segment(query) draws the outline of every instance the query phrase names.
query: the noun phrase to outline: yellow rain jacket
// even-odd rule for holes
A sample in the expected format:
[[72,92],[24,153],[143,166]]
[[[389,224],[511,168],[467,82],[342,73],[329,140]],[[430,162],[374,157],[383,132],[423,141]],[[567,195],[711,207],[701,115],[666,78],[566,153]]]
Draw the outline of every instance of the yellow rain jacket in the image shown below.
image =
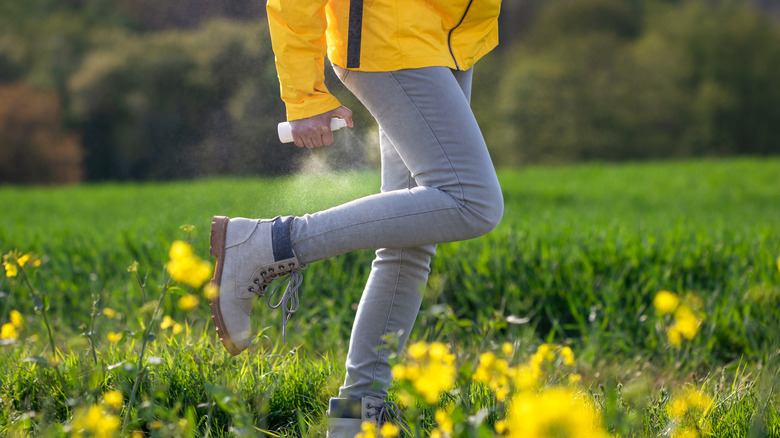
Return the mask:
[[463,70],[470,68],[475,62],[498,44],[497,21],[501,0],[267,0],[267,12],[281,90],[282,99],[286,104],[288,120],[307,118],[336,108],[341,104],[328,91],[324,83],[324,61],[326,53],[331,62],[343,68],[362,71],[392,71],[404,69],[440,66]]

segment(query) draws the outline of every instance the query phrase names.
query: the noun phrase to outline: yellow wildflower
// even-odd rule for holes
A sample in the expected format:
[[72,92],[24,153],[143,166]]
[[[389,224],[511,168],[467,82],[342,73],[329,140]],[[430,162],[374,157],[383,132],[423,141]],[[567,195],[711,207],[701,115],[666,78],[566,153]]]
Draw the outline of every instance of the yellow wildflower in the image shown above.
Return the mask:
[[144,438],[144,434],[140,430],[136,430],[132,432],[130,436],[132,438]]
[[451,356],[448,348],[445,344],[439,342],[435,342],[430,344],[428,351],[429,356],[431,360],[440,361],[450,362],[451,364],[451,359],[454,359],[454,356],[450,357]]
[[0,339],[7,340],[14,340],[18,338],[18,334],[17,329],[15,325],[11,323],[4,323],[0,329]]
[[376,423],[369,421],[364,421],[361,425],[361,432],[356,435],[355,438],[377,438],[377,427]]
[[515,376],[515,383],[516,387],[522,390],[528,390],[534,388],[539,384],[541,377],[541,371],[537,366],[529,365],[519,366]]
[[441,430],[443,434],[447,435],[451,435],[453,431],[453,422],[449,414],[445,411],[439,408],[435,413],[435,420],[437,424],[439,430]]
[[600,418],[596,406],[582,395],[562,388],[553,388],[538,394],[531,392],[521,392],[514,397],[507,414],[507,426],[508,436],[520,438],[557,436],[555,437],[604,438],[609,437],[600,422]]
[[190,244],[180,240],[178,240],[173,242],[169,250],[169,255],[172,260],[183,259],[189,258],[193,256],[193,250]]
[[697,318],[689,307],[685,305],[681,305],[675,312],[675,321],[674,326],[686,339],[691,340],[695,337],[699,330],[700,323],[701,321]]
[[446,366],[445,364],[433,362],[421,369],[421,374],[413,383],[414,388],[421,394],[426,402],[433,404],[437,402],[442,392],[451,389],[455,379],[455,372],[454,368]]
[[117,332],[110,331],[107,335],[107,340],[112,343],[116,343],[120,341],[124,335],[120,332],[116,333]]
[[503,359],[496,359],[492,352],[488,352],[480,355],[480,362],[472,378],[474,381],[484,383],[492,390],[494,391],[498,400],[502,401],[508,396],[510,388],[509,389],[510,378],[516,374],[516,370],[509,367],[507,361]]
[[454,356],[446,345],[441,343],[434,343],[430,345],[421,342],[411,345],[409,349],[410,363],[406,366],[394,366],[393,371],[396,379],[409,381],[420,396],[427,402],[433,404],[438,400],[442,392],[447,391],[452,388],[457,374],[453,364]]
[[539,368],[545,361],[552,362],[554,359],[554,353],[549,345],[545,343],[540,345],[535,353],[531,357],[530,362],[532,367]]
[[182,325],[176,322],[173,318],[166,314],[160,324],[160,328],[164,330],[171,328],[174,335],[181,333],[183,329]]
[[193,257],[188,259],[172,260],[165,266],[175,281],[183,283],[195,288],[199,287],[211,277],[211,264]]
[[24,254],[17,259],[17,263],[19,266],[20,267],[24,267],[25,264],[30,260],[31,256],[30,254]]
[[406,366],[405,366],[401,364],[397,364],[392,367],[392,374],[396,380],[403,380],[407,379]]
[[568,376],[568,380],[570,384],[575,384],[580,382],[582,378],[583,377],[579,374],[571,374]]
[[495,424],[495,431],[500,435],[504,434],[506,432],[507,428],[507,424],[505,420],[497,420]]
[[16,265],[9,262],[6,262],[4,266],[5,268],[7,278],[8,277],[16,277],[18,274],[18,269]]
[[671,403],[669,408],[671,417],[677,420],[682,420],[684,416],[690,412],[706,413],[712,403],[712,399],[707,395],[697,389],[689,387],[681,394],[676,397]]
[[105,317],[112,319],[116,316],[116,311],[110,308],[104,308],[102,312]]
[[150,427],[154,429],[159,429],[163,427],[163,425],[162,421],[158,420],[155,420],[150,423]]
[[505,356],[510,356],[514,353],[514,349],[511,343],[507,342],[506,342],[502,344],[502,351]]
[[173,280],[192,286],[191,287],[198,288],[204,284],[212,275],[212,267],[210,263],[201,259],[194,255],[192,247],[184,241],[175,241],[172,245],[169,251],[170,261],[165,265]]
[[129,272],[133,273],[137,272],[139,264],[138,261],[134,261],[132,264],[127,267],[127,272]]
[[41,260],[39,259],[35,259],[33,263],[33,266],[36,267],[40,267],[41,263]]
[[10,313],[10,321],[13,326],[18,329],[21,329],[24,323],[24,320],[22,314],[16,310],[12,310]]
[[114,437],[120,424],[119,418],[102,410],[99,406],[95,405],[86,410],[82,409],[77,411],[74,415],[72,426],[74,437],[90,436],[93,437],[105,438]]
[[121,391],[116,390],[112,390],[105,393],[103,397],[104,402],[115,410],[121,409],[124,400]]
[[676,310],[680,303],[679,297],[673,292],[663,290],[657,293],[653,301],[654,306],[659,314],[663,315],[670,314]]
[[679,330],[676,326],[671,326],[667,331],[667,337],[670,344],[675,347],[680,347],[682,339],[681,334]]
[[395,425],[390,422],[385,422],[380,430],[380,436],[384,438],[394,438],[398,436],[399,432],[399,428]]
[[412,380],[416,379],[420,377],[422,370],[422,366],[418,363],[412,363],[406,367],[406,372],[405,370],[407,380]]
[[197,296],[192,294],[184,294],[178,301],[178,307],[182,310],[186,311],[190,310],[194,308],[199,304],[199,300]]
[[699,438],[700,435],[699,435],[697,431],[691,429],[685,428],[680,429],[676,430],[672,436],[672,438]]
[[537,354],[541,356],[542,358],[550,361],[554,359],[553,353],[552,353],[550,345],[549,345],[545,343],[540,345],[537,349],[536,355]]
[[481,365],[485,367],[490,367],[495,360],[495,354],[491,352],[486,352],[481,354],[479,358],[480,364]]
[[175,320],[168,315],[165,315],[163,319],[160,324],[160,328],[164,330],[165,330],[171,327],[175,324]]
[[571,348],[567,346],[565,346],[560,350],[560,354],[562,358],[565,365],[570,366],[574,365],[574,356],[573,352]]
[[212,283],[209,283],[204,286],[202,293],[204,298],[211,301],[215,300],[219,295],[219,291],[217,286]]
[[412,344],[409,348],[408,353],[411,358],[417,360],[421,360],[425,355],[427,351],[427,345],[423,342],[419,342]]

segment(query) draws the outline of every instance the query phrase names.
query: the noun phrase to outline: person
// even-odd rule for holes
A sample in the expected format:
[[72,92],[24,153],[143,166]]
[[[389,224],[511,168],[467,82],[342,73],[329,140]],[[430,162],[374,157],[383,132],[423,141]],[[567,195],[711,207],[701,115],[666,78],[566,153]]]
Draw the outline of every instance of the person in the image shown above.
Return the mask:
[[213,217],[211,231],[211,254],[217,258],[214,281],[220,292],[210,305],[218,335],[229,352],[236,355],[248,347],[254,336],[249,325],[253,299],[266,293],[268,285],[284,276],[287,286],[282,293],[278,284],[268,297],[270,307],[284,307],[284,325],[298,306],[297,291],[305,265],[358,249],[377,249],[356,314],[346,361],[346,377],[337,397],[330,399],[328,436],[353,437],[359,432],[363,420],[383,421],[391,406],[385,401],[391,380],[390,349],[383,341],[385,335],[399,333],[398,354],[403,347],[417,317],[436,244],[475,238],[495,229],[503,214],[502,192],[486,145],[470,106],[473,65],[497,45],[500,0],[267,0],[267,13],[281,92],[297,147],[316,148],[332,144],[331,118],[341,117],[352,127],[352,113],[329,92],[323,80],[326,54],[340,80],[367,108],[378,123],[381,160],[381,192],[312,214],[264,219]]

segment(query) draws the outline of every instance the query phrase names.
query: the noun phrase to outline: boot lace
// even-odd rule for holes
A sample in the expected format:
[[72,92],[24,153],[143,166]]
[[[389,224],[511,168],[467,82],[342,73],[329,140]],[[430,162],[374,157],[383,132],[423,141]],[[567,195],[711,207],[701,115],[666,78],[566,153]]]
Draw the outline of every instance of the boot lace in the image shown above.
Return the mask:
[[[282,321],[283,343],[286,343],[286,328],[292,314],[296,313],[299,308],[299,300],[298,291],[303,279],[303,274],[297,269],[302,269],[303,265],[299,267],[296,263],[289,263],[288,266],[279,265],[277,269],[273,268],[269,268],[260,272],[260,276],[254,279],[253,282],[258,287],[250,286],[248,290],[263,297],[268,285],[278,279],[282,279],[276,285],[268,296],[267,301],[268,306],[272,309],[282,308],[283,312],[282,317]],[[273,298],[281,289],[286,284],[284,291],[276,304],[272,303]]]
[[400,414],[400,410],[395,402],[387,401],[377,405],[373,405],[369,403],[365,406],[367,411],[366,416],[370,418],[375,418],[380,426],[387,422],[395,423],[407,436],[412,436],[411,431],[407,423],[402,418]]

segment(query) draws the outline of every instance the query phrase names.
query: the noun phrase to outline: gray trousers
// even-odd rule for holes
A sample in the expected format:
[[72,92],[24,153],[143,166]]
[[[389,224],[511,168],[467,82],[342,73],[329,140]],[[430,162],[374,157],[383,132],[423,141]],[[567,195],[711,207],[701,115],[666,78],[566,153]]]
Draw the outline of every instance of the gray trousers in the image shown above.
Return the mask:
[[346,378],[339,394],[340,398],[359,399],[366,396],[385,398],[392,378],[388,348],[382,348],[384,335],[401,332],[398,353],[404,346],[418,313],[436,244],[463,240],[484,235],[496,227],[503,213],[502,193],[485,142],[470,107],[472,71],[454,71],[444,67],[435,67],[387,72],[360,72],[334,67],[340,79],[374,116],[380,128],[381,168],[382,176],[381,193],[361,198],[327,210],[295,218],[291,228],[293,249],[301,262],[309,263],[358,249],[378,249],[356,314],[346,364]]

